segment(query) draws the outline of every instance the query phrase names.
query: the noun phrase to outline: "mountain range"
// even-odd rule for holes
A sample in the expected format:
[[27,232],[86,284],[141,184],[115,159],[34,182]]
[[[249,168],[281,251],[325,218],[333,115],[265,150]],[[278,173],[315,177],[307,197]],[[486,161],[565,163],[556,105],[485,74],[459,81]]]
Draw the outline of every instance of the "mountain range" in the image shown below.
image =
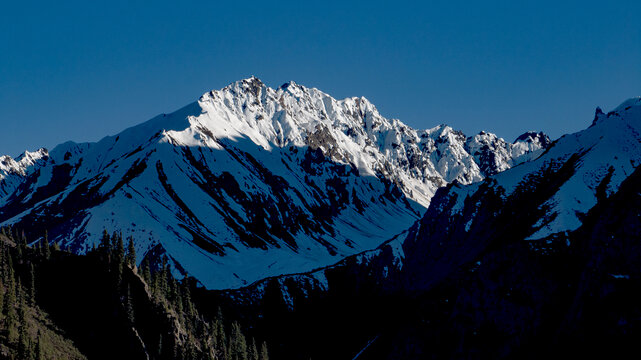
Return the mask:
[[[249,299],[262,296],[267,283],[274,281],[300,283],[305,290],[327,289],[327,275],[338,268],[353,267],[365,272],[367,281],[375,281],[384,288],[423,289],[431,286],[465,264],[476,268],[482,264],[475,262],[491,242],[512,243],[525,243],[533,252],[545,255],[557,248],[570,247],[572,235],[586,225],[585,220],[597,205],[618,193],[623,181],[631,182],[641,160],[641,97],[629,99],[606,115],[598,108],[593,122],[586,130],[564,136],[550,144],[537,158],[512,169],[471,184],[450,183],[437,191],[424,215],[407,230],[372,250],[353,255],[336,264],[311,271],[267,279],[239,291],[247,293],[240,299]],[[285,293],[284,298],[291,296]]]
[[470,137],[443,124],[427,130],[415,130],[395,119],[385,119],[366,98],[335,99],[321,91],[289,82],[274,90],[253,77],[202,95],[198,100],[173,113],[165,114],[94,143],[64,143],[49,151],[45,149],[25,153],[15,159],[5,155],[0,160],[0,225],[23,229],[30,239],[47,238],[80,255],[96,247],[103,232],[119,232],[134,239],[139,263],[146,259],[155,264],[166,256],[177,274],[194,276],[210,290],[241,287],[270,276],[304,272],[338,262],[348,256],[370,250],[399,235],[422,217],[437,190],[449,184],[472,184],[499,173],[540,156],[552,143],[544,133],[527,132],[510,143],[486,131]]
[[[637,354],[636,341],[641,330],[641,258],[641,209],[639,205],[641,190],[641,101],[640,97],[627,100],[606,115],[598,108],[588,129],[556,139],[535,159],[471,184],[451,183],[438,189],[424,215],[407,230],[375,249],[350,256],[335,264],[312,271],[267,278],[247,287],[219,292],[214,298],[248,317],[263,329],[273,343],[288,344],[281,354],[294,354],[291,358],[304,358],[310,352],[320,358],[331,357],[335,348],[345,349],[343,358],[376,359],[470,358],[612,357],[619,358]],[[335,345],[329,349],[318,345],[328,343]]]
[[[159,116],[94,143],[69,142],[15,157],[0,156],[0,238],[3,280],[0,293],[25,313],[37,314],[36,328],[45,329],[47,315],[61,328],[45,331],[46,343],[96,357],[109,357],[100,349],[116,332],[105,330],[99,339],[84,331],[92,319],[73,315],[77,308],[90,309],[94,302],[105,302],[95,316],[128,333],[123,338],[136,352],[113,348],[114,354],[144,358],[197,358],[197,354],[226,358],[258,353],[245,340],[259,339],[269,345],[269,357],[280,359],[361,359],[602,357],[615,358],[638,354],[637,340],[641,330],[641,207],[641,97],[631,98],[607,114],[597,107],[594,118],[585,120],[587,129],[552,140],[542,132],[528,131],[510,143],[487,131],[470,137],[443,124],[421,131],[382,116],[365,97],[337,100],[319,90],[290,82],[274,90],[253,76],[208,93],[176,112]],[[40,347],[15,334],[19,328],[4,320],[11,344],[0,348],[3,355]],[[2,315],[10,320],[13,306],[4,306]]]

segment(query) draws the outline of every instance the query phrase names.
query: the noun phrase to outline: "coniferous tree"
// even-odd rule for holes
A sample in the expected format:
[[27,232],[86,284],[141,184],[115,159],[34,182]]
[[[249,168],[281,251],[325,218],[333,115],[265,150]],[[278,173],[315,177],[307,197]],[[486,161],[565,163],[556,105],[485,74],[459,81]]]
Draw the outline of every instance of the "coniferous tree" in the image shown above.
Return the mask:
[[24,230],[23,231],[22,229],[21,234],[19,241],[19,245],[20,253],[23,254],[27,246],[27,239]]
[[45,232],[44,242],[42,245],[42,249],[45,259],[49,259],[51,254],[51,252],[49,246],[48,232]]
[[7,273],[6,264],[7,260],[6,252],[4,246],[2,242],[0,242],[0,281],[2,284],[6,284],[7,280]]
[[26,318],[26,310],[24,302],[22,301],[19,306],[18,313],[19,332],[18,335],[18,359],[28,359],[28,352],[30,347],[29,340],[27,332],[27,326],[28,326]]
[[225,347],[226,341],[224,331],[224,327],[220,325],[222,321],[219,313],[214,319],[211,324],[212,334],[212,345],[214,349],[214,352],[217,356],[222,357],[220,354]]
[[123,240],[122,235],[121,233],[114,233],[112,240],[113,240],[113,251],[115,252],[116,260],[119,262],[124,262],[125,252]]
[[[13,263],[13,258],[9,252],[7,250],[6,255],[6,280],[7,284],[11,283],[15,284],[15,273]],[[15,293],[15,288],[11,288]]]
[[44,348],[42,343],[40,331],[38,331],[38,335],[37,336],[34,356],[35,360],[44,360],[45,358],[45,353]]
[[191,339],[188,338],[184,347],[183,359],[188,360],[195,360],[196,358],[196,350],[193,343]]
[[6,292],[5,300],[3,310],[4,319],[7,330],[7,336],[10,342],[15,336],[16,327],[15,329],[17,321],[17,315],[15,311],[15,297],[11,296],[11,292]]
[[127,316],[129,321],[133,326],[134,322],[134,312],[133,303],[131,295],[130,287],[131,286],[127,285],[126,304],[126,308]]
[[246,340],[241,330],[240,326],[237,322],[233,322],[232,325],[230,339],[230,353],[229,355],[232,360],[247,360],[247,347]]
[[151,290],[153,298],[158,299],[160,299],[159,293],[160,285],[161,272],[160,271],[156,271],[152,273]]
[[182,292],[183,306],[185,313],[189,315],[189,316],[193,316],[194,311],[194,307],[191,296],[189,280],[186,276],[182,282]]
[[18,348],[17,352],[18,356],[18,359],[27,359],[30,357],[29,354],[30,345],[28,336],[25,324],[19,326],[18,343]]
[[261,345],[261,347],[259,359],[262,360],[269,360],[267,345],[264,341]]
[[28,296],[29,304],[33,306],[35,304],[36,286],[35,275],[35,271],[33,263],[31,263],[30,266],[29,281],[30,279],[29,288],[29,294]]
[[219,348],[217,354],[221,360],[227,360],[229,359],[228,354],[228,350],[226,344],[223,343],[219,345]]
[[184,303],[182,295],[181,286],[177,283],[176,282],[175,302],[176,311],[179,313],[183,313],[184,309]]
[[167,280],[170,275],[171,277],[171,273],[170,268],[168,264],[168,260],[166,256],[163,256],[162,261],[160,272],[160,277],[159,281],[160,285],[160,288],[159,288],[161,296],[165,296],[167,292]]
[[19,276],[16,276],[16,284],[15,288],[16,298],[16,304],[20,305],[25,299],[25,294],[22,285],[21,280]]
[[3,310],[3,314],[7,327],[10,332],[17,320],[17,315],[15,310],[16,300],[16,296],[15,283],[11,269],[9,269],[8,273],[8,278],[6,284],[6,288],[4,297]]
[[122,284],[123,269],[124,265],[125,257],[125,252],[122,238],[122,234],[114,232],[112,239],[113,265],[116,273],[116,286],[120,288]]
[[3,288],[4,287],[0,285],[0,321],[4,319],[4,311],[5,297],[5,293],[6,293]]
[[152,279],[150,271],[148,259],[145,259],[141,265],[142,269],[142,275],[143,279],[147,285],[151,288],[152,283]]
[[171,267],[168,262],[164,262],[164,272],[163,277],[164,281],[163,288],[163,296],[168,299],[170,299],[170,294],[172,283],[176,281],[172,274]]
[[218,345],[221,349],[226,349],[227,339],[222,312],[220,307],[219,306],[216,318],[216,326],[218,327],[217,331],[218,337],[217,341]]
[[109,253],[110,251],[111,246],[110,237],[106,229],[104,229],[102,235],[101,240],[99,246],[99,250],[105,253]]
[[170,273],[167,263],[167,258],[163,257],[161,266],[158,270],[153,273],[153,281],[152,279],[153,287],[153,294],[157,299],[161,299],[166,298],[167,292],[167,278]]
[[208,360],[213,360],[214,356],[212,352],[212,348],[210,344],[210,337],[205,336],[207,337],[202,337],[201,340],[202,358]]
[[259,355],[255,340],[256,339],[252,338],[251,343],[248,349],[248,359],[251,360],[259,360]]
[[157,350],[158,357],[160,357],[162,356],[163,346],[163,339],[162,334],[163,333],[159,334],[159,338]]
[[21,259],[24,251],[22,244],[21,244],[19,240],[17,243],[16,250],[16,254],[17,260]]
[[133,237],[129,237],[128,247],[127,252],[126,259],[127,265],[133,269],[135,268],[136,264],[136,253],[134,244],[133,239]]

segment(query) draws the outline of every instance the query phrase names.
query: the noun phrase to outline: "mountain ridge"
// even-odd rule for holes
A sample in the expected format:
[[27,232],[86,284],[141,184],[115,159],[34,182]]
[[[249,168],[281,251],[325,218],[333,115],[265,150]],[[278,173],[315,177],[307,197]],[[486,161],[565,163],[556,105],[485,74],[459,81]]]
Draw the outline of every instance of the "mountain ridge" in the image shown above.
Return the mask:
[[[308,272],[267,278],[242,288],[209,293],[212,299],[223,299],[227,305],[251,319],[260,319],[267,335],[288,345],[284,352],[313,353],[314,357],[329,357],[332,352],[298,334],[310,334],[323,339],[322,343],[337,343],[354,354],[375,339],[374,348],[365,352],[364,357],[373,359],[479,357],[537,358],[562,354],[591,356],[636,353],[640,310],[639,231],[641,225],[639,207],[641,167],[641,98],[632,98],[585,130],[559,138],[536,159],[472,184],[464,185],[454,182],[438,189],[426,212],[408,231],[374,249],[350,256],[334,264]],[[341,329],[331,331],[338,322]]]
[[164,114],[94,143],[63,143],[21,172],[3,173],[6,179],[21,178],[6,185],[7,194],[0,198],[0,223],[23,228],[26,223],[35,224],[35,238],[48,230],[50,238],[82,254],[96,244],[103,230],[118,231],[134,238],[140,263],[147,254],[168,257],[175,270],[193,275],[210,288],[238,287],[263,277],[307,270],[332,263],[346,256],[375,247],[405,230],[419,217],[437,189],[451,181],[470,183],[537,157],[550,143],[544,134],[529,135],[513,144],[486,132],[471,138],[444,125],[427,130],[414,130],[398,120],[384,118],[366,98],[335,99],[315,88],[306,88],[291,81],[274,90],[252,77],[206,93],[197,101],[169,114]]
[[[498,241],[486,237],[498,233],[503,234],[504,230],[493,230],[491,226],[515,227],[504,220],[507,216],[514,222],[527,220],[517,233],[509,235],[516,240],[527,241],[534,251],[545,253],[550,248],[566,246],[565,239],[582,225],[583,217],[597,205],[617,192],[619,187],[641,163],[641,96],[625,101],[607,115],[597,110],[604,118],[582,131],[564,136],[556,141],[537,159],[519,168],[511,169],[476,183],[465,185],[451,183],[439,189],[424,216],[405,232],[373,249],[352,255],[334,264],[307,272],[280,276],[262,280],[242,289],[228,291],[224,295],[244,304],[260,302],[268,284],[274,281],[281,285],[284,299],[291,299],[285,284],[299,284],[304,292],[325,291],[329,289],[327,274],[342,268],[368,275],[366,280],[376,282],[381,291],[426,287],[431,285],[418,285],[417,278],[424,277],[434,283],[421,264],[442,261],[443,246],[453,253],[470,251],[448,242],[459,244],[464,240],[474,244],[473,237],[481,241]],[[592,197],[583,196],[579,202],[559,204],[549,201],[563,192],[583,194],[578,189],[564,187],[577,177]],[[399,280],[398,275],[406,265],[406,253],[414,263],[415,278],[411,280]],[[566,221],[554,227],[558,212],[575,215],[578,223]],[[518,206],[529,215],[523,216],[514,211]],[[432,269],[428,274],[436,275],[439,271]],[[537,236],[547,227],[553,229]],[[577,205],[587,209],[578,212]],[[549,180],[558,185],[549,187]],[[608,123],[608,118],[618,123]],[[605,146],[612,151],[603,151]],[[297,288],[293,293],[301,292]],[[521,198],[528,201],[519,202]]]

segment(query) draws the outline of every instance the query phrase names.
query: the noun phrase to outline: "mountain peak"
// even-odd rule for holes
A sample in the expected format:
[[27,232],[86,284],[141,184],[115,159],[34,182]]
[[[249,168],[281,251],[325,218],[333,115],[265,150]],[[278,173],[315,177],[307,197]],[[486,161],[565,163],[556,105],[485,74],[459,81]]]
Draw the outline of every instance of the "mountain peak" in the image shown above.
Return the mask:
[[49,155],[47,148],[41,148],[37,150],[32,152],[26,151],[14,159],[10,156],[5,155],[0,157],[0,171],[7,173],[11,173],[24,174],[27,169],[37,163],[41,160],[45,160]]
[[264,86],[264,83],[257,77],[253,75],[251,77],[244,79],[243,79],[240,81],[249,85],[262,86]]
[[600,117],[605,115],[601,108],[598,105],[595,110],[595,113],[593,121],[591,125],[592,126],[594,126],[598,121]]
[[230,84],[222,90],[228,90],[233,92],[237,92],[250,93],[257,97],[260,93],[262,89],[267,86],[258,78],[252,75],[251,77],[234,82]]
[[535,143],[540,143],[543,147],[547,147],[551,142],[550,138],[546,134],[542,132],[531,131],[527,131],[516,138],[513,143],[514,145],[518,142]]
[[285,83],[280,86],[280,89],[286,89],[291,86],[295,86],[298,85],[295,81],[291,80]]
[[45,148],[40,148],[35,151],[31,152],[27,150],[18,157],[17,156],[16,161],[21,162],[29,163],[30,164],[45,157],[49,155],[48,150]]
[[[639,118],[638,114],[641,114],[641,97],[635,97],[628,99],[622,103],[613,110],[605,114],[600,107],[597,107],[595,111],[595,115],[592,123],[590,127],[594,126],[601,122],[614,116],[618,118],[623,118],[637,120],[635,119]],[[627,114],[633,116],[623,116],[630,112],[633,114]]]

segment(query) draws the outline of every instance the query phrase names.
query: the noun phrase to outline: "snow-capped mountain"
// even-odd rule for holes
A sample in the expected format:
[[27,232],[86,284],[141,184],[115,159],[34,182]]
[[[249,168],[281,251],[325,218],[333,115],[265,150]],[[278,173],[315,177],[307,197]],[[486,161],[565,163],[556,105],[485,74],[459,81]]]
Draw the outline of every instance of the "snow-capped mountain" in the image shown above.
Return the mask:
[[164,114],[95,143],[63,143],[52,150],[27,153],[16,160],[4,156],[0,161],[0,222],[41,235],[47,230],[51,239],[82,254],[98,242],[102,231],[121,231],[124,237],[133,237],[138,251],[138,260],[166,255],[179,271],[190,274],[210,288],[234,288],[268,276],[305,271],[336,262],[346,256],[375,247],[405,230],[421,216],[437,189],[453,181],[467,185],[541,155],[550,143],[546,135],[528,132],[510,144],[488,132],[471,137],[444,125],[419,132],[394,119],[385,119],[366,98],[335,99],[321,91],[289,82],[274,90],[253,77],[207,93],[197,101],[171,114]]
[[48,157],[48,153],[46,149],[42,148],[34,152],[26,151],[18,157],[14,159],[9,156],[0,156],[0,197],[3,197],[13,192],[16,188],[24,179],[28,175],[36,169],[45,164]]
[[[551,249],[569,247],[571,239],[581,240],[581,235],[572,234],[582,226],[592,228],[595,223],[585,224],[584,220],[596,205],[610,198],[619,191],[620,186],[636,172],[635,182],[640,175],[641,153],[641,96],[628,100],[606,115],[598,108],[591,127],[577,133],[565,135],[550,145],[545,152],[536,159],[473,184],[463,185],[452,183],[438,190],[422,219],[418,221],[407,231],[384,243],[378,248],[353,255],[335,264],[310,272],[283,276],[258,282],[244,289],[227,292],[228,296],[238,301],[251,303],[261,299],[270,281],[277,283],[287,304],[292,306],[292,295],[326,291],[331,285],[327,278],[343,280],[334,273],[349,274],[360,282],[375,282],[382,293],[389,288],[408,290],[428,289],[462,267],[476,269],[486,260],[481,261],[486,252],[518,243],[526,243],[532,251],[545,255]],[[639,219],[627,220],[631,228],[639,225]],[[523,135],[535,143],[536,133]],[[628,209],[635,214],[638,208]]]
[[404,262],[415,284],[419,278],[431,284],[456,266],[470,262],[490,245],[526,242],[534,251],[545,253],[551,248],[570,246],[571,234],[582,226],[587,215],[598,203],[618,192],[620,186],[641,165],[641,96],[627,100],[606,115],[598,109],[591,127],[577,133],[565,135],[550,145],[544,153],[534,160],[487,178],[483,181],[463,186],[454,183],[439,190],[422,219],[412,230],[403,242],[403,253],[409,256]]
[[[546,239],[560,233],[577,229],[582,224],[581,219],[597,202],[600,197],[606,197],[617,191],[622,181],[628,177],[641,162],[641,98],[631,98],[606,115],[597,109],[594,121],[588,129],[574,134],[565,135],[547,148],[546,152],[535,160],[506,172],[494,176],[492,187],[495,192],[501,192],[502,198],[507,199],[532,192],[540,188],[561,171],[568,171],[565,180],[549,191],[549,195],[538,209],[540,214],[527,237],[528,240]],[[454,201],[451,215],[462,214],[468,209],[475,207],[466,200],[484,188],[485,184],[479,183],[475,185],[461,187],[455,186],[450,189],[449,196]],[[474,221],[474,214],[469,219],[468,230]]]
[[469,154],[473,155],[480,169],[482,174],[486,176],[493,175],[519,164],[534,159],[541,154],[542,150],[547,148],[551,142],[548,136],[541,132],[527,132],[518,137],[513,144],[508,144],[502,139],[491,133],[483,132],[467,139],[465,143],[465,149]]
[[[472,184],[452,183],[438,190],[423,217],[404,233],[374,249],[347,257],[336,264],[304,273],[284,275],[259,281],[247,287],[220,292],[219,296],[232,307],[263,322],[266,329],[281,326],[279,341],[293,338],[292,346],[302,341],[296,333],[333,334],[323,340],[332,344],[357,333],[363,350],[376,340],[376,345],[365,357],[386,359],[435,357],[440,358],[536,358],[567,353],[570,357],[581,351],[588,357],[603,353],[603,357],[636,352],[641,276],[640,258],[641,210],[641,98],[632,98],[605,115],[598,109],[591,127],[577,133],[566,135],[552,143],[538,158]],[[342,324],[336,332],[331,332],[336,323]],[[583,349],[590,342],[598,345]]]

